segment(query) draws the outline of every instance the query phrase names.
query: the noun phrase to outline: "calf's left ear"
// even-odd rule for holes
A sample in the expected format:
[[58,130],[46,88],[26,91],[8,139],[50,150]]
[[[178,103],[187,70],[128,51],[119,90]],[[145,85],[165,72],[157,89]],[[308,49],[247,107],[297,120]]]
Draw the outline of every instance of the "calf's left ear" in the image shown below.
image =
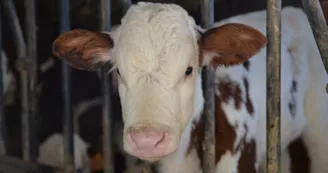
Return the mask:
[[72,66],[77,69],[89,71],[94,71],[102,67],[106,63],[112,61],[111,53],[114,43],[110,35],[107,33],[92,31],[81,29],[77,29],[67,32],[66,32],[61,35],[53,42],[52,49],[53,54],[58,57],[62,58],[66,61]]
[[224,25],[207,30],[202,36],[199,41],[200,55],[200,64],[205,65],[210,65],[215,68],[220,65],[227,66],[237,65],[242,63],[249,59],[257,53],[266,45],[267,41],[266,37],[259,31],[249,26],[243,24],[235,23],[230,23]]

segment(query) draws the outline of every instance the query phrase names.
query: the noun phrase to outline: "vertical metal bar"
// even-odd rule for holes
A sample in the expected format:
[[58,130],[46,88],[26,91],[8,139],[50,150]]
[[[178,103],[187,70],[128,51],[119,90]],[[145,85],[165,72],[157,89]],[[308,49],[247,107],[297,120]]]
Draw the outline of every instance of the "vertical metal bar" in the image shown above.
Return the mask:
[[37,113],[37,95],[36,91],[37,79],[37,56],[36,51],[37,47],[36,42],[37,42],[36,35],[36,24],[35,5],[35,0],[25,0],[26,18],[25,18],[27,49],[27,56],[29,63],[28,73],[29,77],[29,92],[30,92],[29,96],[30,96],[29,100],[30,102],[29,117],[28,121],[30,129],[30,147],[29,156],[31,161],[36,161],[38,152],[38,146],[37,129],[38,125],[37,120],[38,122]]
[[[4,94],[3,91],[3,72],[4,74],[3,68],[1,68],[0,73],[0,155],[5,155],[6,153],[6,148],[5,144],[6,138],[5,117],[5,115],[3,107]],[[3,63],[2,58],[6,58],[7,57],[2,57],[4,50],[2,48],[2,11],[3,7],[1,3],[0,5],[0,51],[1,49],[0,56],[0,67],[2,67],[3,66],[2,61]]]
[[[214,173],[215,169],[215,112],[215,106],[214,83],[214,69],[207,67],[205,73],[204,79],[205,91],[205,104],[203,116],[205,116],[205,126],[203,146],[203,169],[204,173]],[[203,28],[207,29],[213,26],[214,20],[214,0],[201,0],[201,14],[202,24]]]
[[21,117],[22,127],[23,159],[27,161],[30,160],[30,127],[28,122],[29,118],[29,102],[28,98],[29,94],[28,85],[28,77],[27,73],[28,63],[27,58],[25,41],[23,35],[23,34],[16,11],[13,0],[5,0],[3,1],[4,5],[4,9],[8,17],[9,24],[11,27],[13,31],[14,35],[14,41],[17,53],[18,58],[17,63],[17,69],[18,69],[20,73],[21,87],[21,108],[22,113]]
[[313,34],[314,34],[317,45],[326,69],[327,72],[328,70],[328,45],[327,47],[328,39],[328,28],[325,17],[324,17],[319,0],[302,0],[303,7],[306,13],[309,20],[309,22],[311,26]]
[[[66,173],[71,173],[75,170],[74,164],[75,166],[74,159],[74,144],[73,135],[74,131],[73,126],[73,122],[71,106],[70,87],[71,87],[70,82],[70,77],[71,79],[70,72],[70,66],[64,61],[62,61],[62,76],[63,80],[62,84],[63,104],[64,112],[63,116],[64,144],[64,156],[65,168],[64,168]],[[61,0],[60,3],[60,33],[63,33],[70,30],[70,1],[68,0]]]
[[267,0],[267,40],[268,38],[267,52],[267,114],[267,173],[280,173],[280,155],[281,157],[280,148],[280,109],[281,111],[280,104],[280,84],[281,76],[280,78],[281,58],[281,0]]
[[[104,134],[103,140],[104,162],[104,173],[112,173],[114,172],[113,163],[112,140],[111,142],[112,136],[112,123],[111,125],[112,120],[111,109],[112,109],[111,94],[110,90],[111,74],[107,75],[108,71],[104,68],[102,70],[101,68],[102,80],[103,110],[103,136]],[[102,31],[110,31],[111,25],[111,0],[102,0],[100,1],[101,13],[101,20],[100,27]]]

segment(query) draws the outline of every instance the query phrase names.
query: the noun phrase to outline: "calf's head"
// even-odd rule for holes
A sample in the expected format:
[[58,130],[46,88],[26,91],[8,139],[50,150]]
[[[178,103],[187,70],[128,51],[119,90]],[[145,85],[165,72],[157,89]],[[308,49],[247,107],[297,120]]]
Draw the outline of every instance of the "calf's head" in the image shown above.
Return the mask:
[[192,116],[202,111],[203,103],[203,97],[201,87],[201,67],[205,64],[215,68],[219,65],[228,66],[240,64],[254,55],[266,44],[266,38],[258,31],[250,27],[240,24],[228,24],[208,30],[204,33],[198,33],[194,20],[181,7],[171,4],[139,3],[130,8],[122,20],[121,25],[115,32],[107,33],[83,30],[79,29],[64,33],[53,42],[53,53],[57,56],[63,58],[74,67],[83,70],[95,70],[101,67],[106,63],[112,63],[118,74],[119,92],[121,101],[124,124],[123,139],[124,149],[130,154],[142,159],[150,161],[156,161],[174,152],[180,146],[180,138]]

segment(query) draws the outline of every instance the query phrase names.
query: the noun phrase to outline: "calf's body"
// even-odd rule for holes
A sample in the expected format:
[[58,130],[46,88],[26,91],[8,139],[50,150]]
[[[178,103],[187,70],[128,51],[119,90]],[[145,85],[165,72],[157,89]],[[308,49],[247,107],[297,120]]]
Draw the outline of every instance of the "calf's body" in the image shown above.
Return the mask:
[[[201,158],[202,152],[203,121],[202,113],[204,101],[201,85],[201,67],[207,65],[216,69],[215,81],[216,93],[216,145],[215,152],[217,173],[258,173],[265,160],[266,148],[266,55],[265,45],[266,11],[261,11],[233,17],[217,23],[215,27],[204,32],[198,30],[193,19],[180,6],[169,4],[145,3],[139,3],[130,8],[122,20],[122,24],[115,31],[108,33],[103,33],[84,30],[74,30],[63,34],[53,43],[53,50],[54,54],[65,59],[76,68],[84,70],[94,70],[111,61],[118,74],[118,83],[124,124],[123,137],[124,149],[130,154],[144,160],[153,161],[158,161],[156,171],[165,173],[200,173],[202,162]],[[301,10],[293,8],[285,8],[282,12],[282,54],[281,81],[282,151],[284,152],[290,142],[306,132],[308,125],[312,126],[328,118],[324,106],[327,102],[324,88],[327,81],[327,77],[325,72],[305,15]],[[311,131],[319,136],[324,134],[323,123]],[[310,137],[319,147],[323,147],[326,141]],[[322,156],[318,162],[326,163],[327,159]],[[306,104],[314,104],[319,106],[315,108]],[[313,149],[313,156],[320,156]],[[288,164],[282,168],[288,172]],[[315,83],[310,82],[311,78]]]

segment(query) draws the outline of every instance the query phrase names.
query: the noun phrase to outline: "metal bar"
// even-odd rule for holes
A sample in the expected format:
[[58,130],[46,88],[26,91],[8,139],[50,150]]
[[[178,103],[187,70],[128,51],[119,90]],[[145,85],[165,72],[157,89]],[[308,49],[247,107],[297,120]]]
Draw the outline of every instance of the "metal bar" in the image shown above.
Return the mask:
[[328,68],[328,49],[327,45],[328,41],[328,27],[324,16],[321,7],[319,0],[302,0],[303,7],[306,13],[309,20],[309,22],[311,26],[313,34],[314,34],[317,45],[326,69],[327,72]]
[[280,69],[281,65],[281,6],[281,0],[267,0],[267,37],[268,41],[267,50],[267,110],[267,165],[267,173],[280,173],[280,155],[281,157],[280,148],[280,112],[281,108],[280,107],[280,87],[281,73]]
[[[62,61],[62,76],[63,80],[62,84],[63,104],[64,111],[63,118],[64,143],[64,159],[65,165],[64,169],[66,173],[70,173],[74,172],[75,168],[74,157],[74,144],[73,135],[74,131],[73,126],[73,120],[72,115],[71,104],[70,87],[71,89],[70,78],[71,78],[70,73],[71,68],[70,67],[65,61]],[[63,33],[70,30],[70,1],[68,0],[61,0],[60,3],[60,33]]]
[[[111,142],[112,136],[112,116],[111,112],[112,108],[111,93],[110,91],[111,87],[110,81],[111,83],[111,74],[106,75],[108,72],[106,68],[101,68],[102,84],[103,105],[102,109],[103,115],[103,136],[104,134],[103,140],[104,162],[104,173],[114,173],[113,155],[112,140]],[[100,27],[102,31],[110,31],[111,25],[111,0],[102,0],[100,1],[101,15],[100,13],[101,17]]]
[[[6,138],[5,117],[5,115],[3,105],[4,96],[3,89],[3,72],[4,74],[3,68],[1,68],[0,73],[0,155],[5,155],[6,153],[6,148],[5,144]],[[1,49],[0,56],[0,67],[2,67],[3,66],[2,61],[3,63],[2,58],[8,58],[2,56],[4,51],[2,48],[2,10],[2,5],[0,4],[1,5],[0,8],[0,51]]]
[[37,80],[37,54],[36,49],[37,51],[36,26],[35,4],[35,0],[25,0],[26,18],[25,18],[27,49],[27,56],[29,63],[28,73],[29,77],[29,88],[30,96],[29,100],[30,102],[29,117],[28,121],[30,129],[30,147],[29,156],[31,161],[36,161],[38,153],[38,136],[37,129],[38,125],[37,104],[37,94],[36,90]]
[[[203,115],[205,118],[205,125],[203,145],[203,169],[204,173],[214,173],[215,169],[215,113],[215,109],[214,74],[214,69],[207,67],[204,73],[205,104]],[[214,0],[201,0],[201,14],[202,24],[203,28],[207,29],[213,26],[214,20]]]
[[23,34],[16,11],[13,0],[4,0],[3,2],[4,6],[4,10],[6,13],[8,17],[9,24],[11,27],[13,31],[14,37],[14,41],[17,53],[18,59],[16,63],[17,69],[18,69],[20,73],[21,87],[21,108],[22,113],[21,118],[22,118],[22,122],[23,154],[23,159],[29,161],[30,159],[30,127],[28,122],[29,118],[29,102],[28,97],[29,99],[28,78],[27,72],[28,64],[26,50],[25,40],[24,39]]
[[13,30],[15,46],[17,50],[17,54],[19,58],[25,58],[26,56],[26,48],[25,41],[23,35],[23,34],[19,21],[16,11],[16,9],[14,5],[14,1],[12,0],[4,0],[3,3],[4,10],[9,19],[8,21],[10,26]]

